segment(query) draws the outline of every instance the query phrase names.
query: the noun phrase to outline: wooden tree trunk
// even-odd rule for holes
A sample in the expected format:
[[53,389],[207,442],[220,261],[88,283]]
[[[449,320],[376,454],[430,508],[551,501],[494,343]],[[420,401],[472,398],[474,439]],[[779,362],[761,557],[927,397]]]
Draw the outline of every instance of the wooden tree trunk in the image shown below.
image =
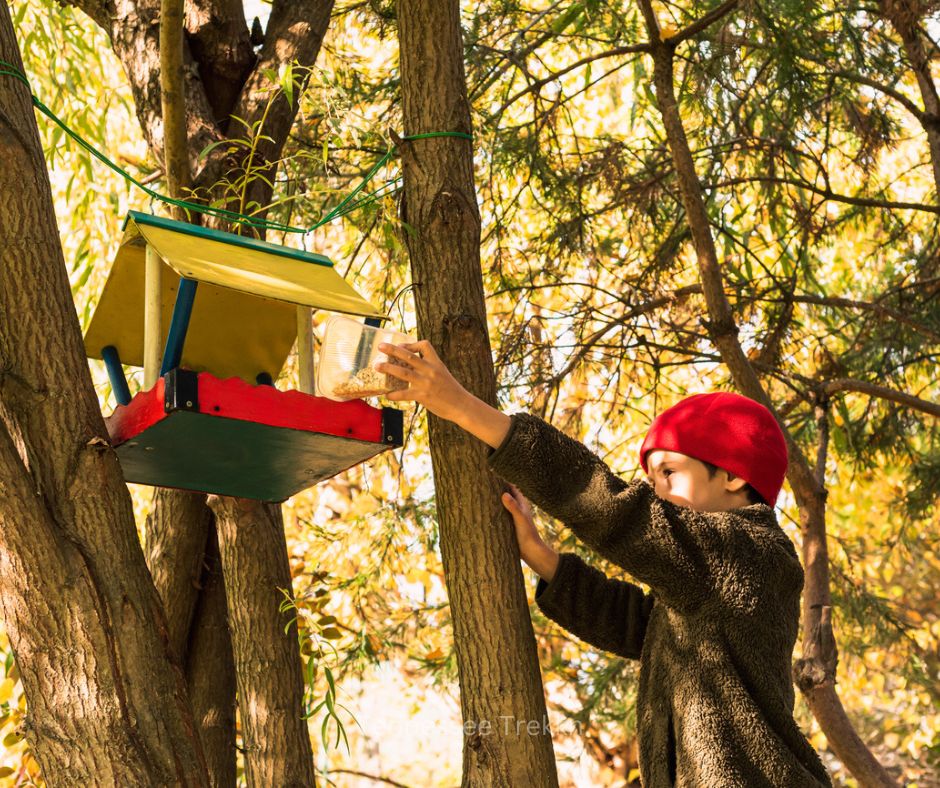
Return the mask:
[[[48,177],[27,89],[15,79],[0,79],[0,320],[0,609],[17,659],[29,705],[28,737],[49,785],[205,785],[207,777],[182,672],[172,656],[165,618],[139,546],[130,500],[114,453],[110,448],[88,370],[59,241]],[[21,65],[7,5],[0,9],[0,59]]]
[[304,687],[296,623],[287,624],[294,616],[293,611],[280,612],[281,603],[292,598],[292,584],[280,506],[242,499],[212,497],[211,502],[217,518],[221,559],[231,631],[243,735],[246,775],[249,786],[290,788],[315,785],[312,753],[306,719],[302,716]]
[[205,495],[175,491],[176,500],[168,501],[167,490],[154,496],[154,507],[144,529],[147,563],[167,617],[170,642],[183,665],[188,651],[188,641],[196,607],[204,568],[203,556],[210,528],[214,523],[212,511],[205,505]]
[[[787,441],[789,457],[787,476],[799,507],[804,540],[803,553],[806,576],[803,607],[804,655],[797,663],[797,681],[833,750],[864,787],[893,788],[895,783],[854,731],[835,690],[837,651],[831,627],[828,556],[826,551],[825,508],[826,493],[822,476],[815,477],[801,451],[781,422]],[[654,66],[654,83],[657,105],[661,115],[694,245],[708,312],[707,328],[739,392],[776,411],[736,336],[738,331],[730,305],[725,295],[724,282],[712,234],[702,190],[674,92],[674,45],[661,39],[658,22],[650,0],[637,0],[646,24]]]
[[236,784],[235,715],[236,682],[223,575],[215,526],[213,522],[205,549],[198,604],[196,608],[187,651],[186,674],[193,709],[208,767],[210,783],[213,788],[227,788]]
[[[153,537],[148,545],[149,566],[170,619],[171,634],[175,653],[186,663],[187,681],[212,786],[234,786],[236,777],[235,726],[235,676],[214,519],[203,495],[174,491],[155,494],[154,516],[149,520]],[[163,124],[164,169],[169,197],[186,200],[192,180],[186,118],[186,107],[183,0],[160,0],[159,35],[161,116]],[[170,206],[170,217],[183,222],[189,217],[181,207]]]
[[184,664],[195,718],[209,770],[210,783],[214,786],[234,786],[236,769],[235,750],[235,679],[214,516],[206,504],[206,495],[175,490],[158,490],[154,496],[154,507],[145,527],[147,563],[166,614],[170,641],[177,658]]
[[937,199],[940,199],[940,95],[934,75],[934,65],[935,53],[928,52],[926,44],[929,40],[922,31],[922,25],[930,11],[930,5],[916,0],[879,0],[879,10],[895,29],[899,36],[915,77],[924,107],[924,116],[919,117],[928,142]]
[[[451,607],[465,727],[463,785],[483,788],[558,785],[534,639],[513,530],[499,499],[503,485],[487,470],[485,445],[456,427],[429,414],[429,434],[439,516],[443,566]],[[403,144],[404,187],[403,221],[414,230],[406,233],[415,289],[419,335],[430,340],[453,373],[473,393],[495,406],[496,388],[487,327],[479,254],[480,220],[473,180],[472,142],[456,138],[434,138]],[[404,126],[409,135],[441,131],[471,132],[457,0],[399,0],[398,11]]]
[[[199,152],[211,141],[222,137],[232,114],[252,124],[264,114],[272,87],[268,74],[285,63],[314,64],[332,14],[333,0],[320,0],[302,5],[280,2],[274,3],[259,58],[248,43],[248,32],[240,3],[210,2],[185,7],[187,32],[183,55],[167,59],[157,42],[159,0],[116,0],[104,3],[78,2],[106,30],[131,84],[143,132],[157,158],[166,158],[170,194],[188,184],[187,165],[195,167]],[[202,547],[216,543],[216,525],[202,495],[163,489],[155,493],[154,513],[147,524],[149,564],[168,613],[173,641],[185,666],[213,785],[234,785],[234,689],[236,685],[229,633],[223,589],[211,571],[203,572],[203,582],[195,582],[203,565],[217,566],[218,558]],[[270,199],[275,166],[286,140],[298,107],[280,97],[269,112],[255,159],[267,177],[252,182],[247,198],[263,205]],[[266,731],[262,721],[275,718],[253,716],[256,710],[243,708],[243,719],[253,718],[255,738],[268,740],[285,773],[305,774],[312,765],[309,745],[293,750],[275,726]],[[238,163],[214,161],[211,156],[194,185],[219,197],[214,184],[224,166],[233,167]],[[228,570],[245,573],[233,583],[245,588],[264,568],[252,565],[250,553]],[[236,630],[244,640],[237,649],[245,658],[261,640],[248,625]],[[166,79],[154,80],[163,62],[177,75],[167,97],[164,93]],[[286,550],[281,530],[280,542],[255,552],[255,556]],[[187,62],[185,88],[180,77],[179,61]],[[282,621],[275,610],[269,627],[274,628]],[[272,697],[278,692],[280,678],[271,682]],[[302,682],[298,658],[291,666]],[[139,24],[128,26],[127,19],[139,19]],[[209,219],[208,225],[230,230]],[[258,534],[277,538],[273,530]],[[295,717],[302,711],[298,700]],[[181,153],[184,139],[189,149]]]

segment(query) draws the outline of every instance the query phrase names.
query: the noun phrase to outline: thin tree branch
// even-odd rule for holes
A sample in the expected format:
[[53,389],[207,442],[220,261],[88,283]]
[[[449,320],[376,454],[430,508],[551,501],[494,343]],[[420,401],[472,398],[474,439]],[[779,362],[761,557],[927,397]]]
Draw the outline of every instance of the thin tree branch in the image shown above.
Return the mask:
[[940,333],[916,322],[900,311],[874,303],[864,302],[846,298],[830,296],[795,295],[791,298],[795,302],[837,307],[843,307],[865,311],[869,311],[892,319],[912,329],[934,341],[940,342]]
[[383,783],[398,788],[410,788],[410,786],[387,777],[367,773],[355,770],[347,769],[338,769],[334,768],[329,770],[329,774],[346,774],[360,777],[377,782]]
[[584,57],[553,73],[548,76],[535,81],[506,100],[500,108],[490,115],[491,119],[497,117],[507,110],[510,106],[527,94],[536,92],[546,85],[579,68],[599,60],[629,54],[644,53],[649,51],[649,44],[635,44],[615,48]]
[[768,176],[750,176],[730,179],[702,186],[707,190],[727,188],[738,185],[756,183],[767,183],[779,185],[788,185],[805,190],[831,201],[862,207],[867,207],[891,210],[916,210],[940,215],[940,206],[927,204],[897,201],[886,201],[839,194],[828,188],[821,188],[807,182],[792,178],[788,178]]
[[680,43],[693,37],[706,29],[714,23],[728,14],[738,6],[740,0],[727,0],[697,21],[692,23],[674,35],[667,38],[667,43],[674,47]]
[[[925,127],[937,127],[940,122],[940,118],[918,106],[915,102],[897,90],[875,79],[859,73],[842,69],[832,69],[832,63],[823,58],[818,58],[805,51],[800,51],[797,57],[825,68],[828,75],[848,81],[868,86],[895,100],[900,104]],[[768,51],[772,49],[771,45],[766,43],[748,39],[738,36],[730,37],[730,42],[740,47]]]
[[611,330],[622,325],[632,318],[653,311],[690,294],[701,293],[701,285],[695,284],[678,289],[667,295],[647,301],[629,309],[621,316],[607,323],[588,337],[564,367],[557,374],[553,375],[550,382],[553,386],[567,377],[588,352]]
[[868,382],[845,378],[841,378],[826,382],[823,387],[823,391],[829,395],[840,392],[849,391],[860,393],[901,404],[911,409],[923,412],[936,417],[940,417],[940,403],[931,402],[906,393]]
[[[844,70],[829,71],[831,76],[843,79],[870,87],[893,99],[903,106],[908,112],[924,126],[936,125],[940,119],[923,110],[913,101],[895,89],[864,75]],[[800,55],[805,58],[805,55]]]

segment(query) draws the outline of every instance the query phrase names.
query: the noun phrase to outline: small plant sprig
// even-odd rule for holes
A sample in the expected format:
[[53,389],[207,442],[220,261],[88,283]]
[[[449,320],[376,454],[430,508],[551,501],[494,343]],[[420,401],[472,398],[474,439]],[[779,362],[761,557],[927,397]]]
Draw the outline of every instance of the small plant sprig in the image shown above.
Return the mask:
[[[345,726],[337,710],[344,710],[358,726],[359,724],[349,708],[337,701],[337,687],[331,666],[323,658],[328,656],[333,663],[341,661],[340,654],[333,641],[340,639],[343,635],[337,626],[337,619],[331,615],[320,615],[328,600],[328,589],[319,586],[313,593],[294,599],[287,589],[279,589],[284,598],[280,603],[279,612],[291,615],[285,626],[285,634],[296,622],[301,654],[304,664],[304,719],[310,719],[325,709],[321,727],[321,738],[325,748],[338,747],[342,740],[348,753],[350,748]],[[318,673],[321,667],[326,684],[325,691],[318,699],[317,683]],[[331,745],[330,728],[331,722],[336,728],[336,743]]]

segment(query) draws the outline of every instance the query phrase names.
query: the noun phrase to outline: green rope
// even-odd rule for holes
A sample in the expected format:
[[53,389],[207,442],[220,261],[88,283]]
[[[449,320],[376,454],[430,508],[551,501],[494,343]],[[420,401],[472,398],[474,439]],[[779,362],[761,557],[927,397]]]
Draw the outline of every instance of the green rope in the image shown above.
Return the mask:
[[[204,205],[170,197],[149,188],[107,157],[74,131],[35,95],[25,74],[13,64],[0,60],[0,76],[11,76],[22,82],[29,90],[33,105],[56,124],[81,147],[116,173],[137,187],[154,200],[185,210],[221,218],[236,224],[242,224],[261,229],[271,229],[287,233],[309,233],[337,218],[344,216],[401,188],[401,177],[393,179],[353,203],[354,198],[360,193],[376,174],[394,156],[394,147],[390,147],[382,157],[370,170],[359,185],[321,219],[309,227],[297,227],[259,218],[214,206]],[[424,133],[402,137],[403,141],[410,141],[441,137],[454,137],[473,141],[472,135],[464,132],[446,131]],[[389,192],[382,191],[393,186]]]
[[354,212],[360,208],[373,202],[375,202],[383,197],[397,193],[402,187],[402,177],[398,177],[387,182],[377,189],[348,206],[342,211],[335,214],[332,218],[342,217]]

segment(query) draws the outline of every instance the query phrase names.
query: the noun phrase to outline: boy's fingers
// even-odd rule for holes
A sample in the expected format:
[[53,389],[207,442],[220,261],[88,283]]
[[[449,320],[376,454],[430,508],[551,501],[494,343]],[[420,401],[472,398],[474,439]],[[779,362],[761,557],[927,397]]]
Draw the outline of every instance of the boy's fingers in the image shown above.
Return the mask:
[[427,356],[437,359],[436,351],[428,340],[421,340],[414,343],[406,343],[401,346],[420,355]]
[[387,355],[404,360],[415,358],[415,355],[407,350],[405,346],[386,343],[380,343],[378,347],[379,350]]
[[408,389],[403,389],[390,392],[384,395],[387,400],[392,401],[415,401],[413,396]]
[[411,382],[416,378],[414,370],[409,367],[382,362],[374,365],[375,370],[399,379]]

